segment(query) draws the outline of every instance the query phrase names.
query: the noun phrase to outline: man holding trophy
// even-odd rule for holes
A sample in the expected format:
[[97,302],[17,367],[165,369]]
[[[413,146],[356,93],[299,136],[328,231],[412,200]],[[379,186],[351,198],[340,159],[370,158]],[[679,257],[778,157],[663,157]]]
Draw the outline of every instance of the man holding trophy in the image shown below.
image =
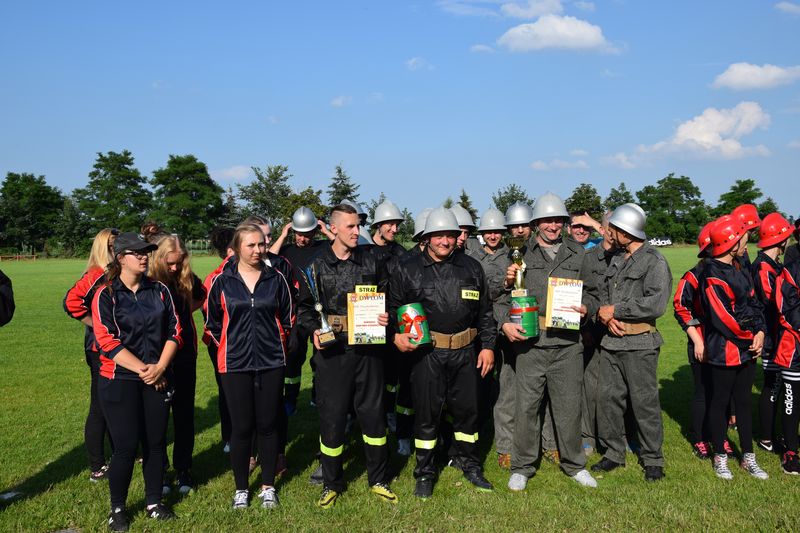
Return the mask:
[[[513,258],[506,275],[506,286],[516,285],[511,294],[512,302],[502,329],[516,355],[516,407],[509,489],[516,491],[524,490],[529,478],[534,475],[541,451],[539,420],[540,408],[547,388],[550,397],[558,446],[561,453],[561,469],[582,486],[596,487],[596,481],[585,468],[585,459],[581,444],[581,396],[583,364],[579,327],[584,318],[597,310],[598,302],[596,283],[588,268],[583,247],[572,240],[562,238],[563,227],[569,216],[561,199],[550,192],[535,200],[532,219],[537,234],[529,240],[523,256],[524,269]],[[539,307],[543,312],[536,316]]]
[[[387,283],[385,271],[376,256],[366,249],[358,246],[359,218],[355,209],[347,205],[337,205],[332,210],[330,220],[331,231],[335,237],[329,246],[324,247],[307,268],[304,276],[311,296],[300,303],[300,324],[312,334],[315,351],[317,401],[320,423],[320,449],[324,486],[318,505],[323,508],[331,508],[344,489],[342,452],[344,448],[346,420],[349,408],[353,404],[363,435],[370,490],[383,500],[395,504],[398,500],[385,481],[388,456],[385,419],[382,401],[384,384],[382,352],[369,344],[363,345],[352,335],[348,335],[348,329],[356,325],[348,318],[348,299],[352,294],[365,293],[377,295],[379,302]],[[388,313],[376,312],[377,317],[369,317],[375,325],[385,327],[388,323]]]

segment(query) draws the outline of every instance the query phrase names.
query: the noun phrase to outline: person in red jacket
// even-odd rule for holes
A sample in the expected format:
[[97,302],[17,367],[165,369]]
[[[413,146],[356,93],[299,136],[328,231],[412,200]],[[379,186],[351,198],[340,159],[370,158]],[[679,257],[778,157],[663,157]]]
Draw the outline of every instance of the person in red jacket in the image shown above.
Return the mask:
[[733,477],[727,463],[728,456],[724,449],[726,430],[726,408],[731,398],[735,399],[738,432],[743,455],[740,466],[757,479],[767,479],[768,475],[757,465],[752,443],[752,426],[750,396],[755,374],[755,360],[762,352],[766,329],[761,308],[755,296],[751,276],[739,266],[735,258],[743,256],[749,236],[742,223],[730,216],[723,216],[715,223],[711,233],[711,250],[713,258],[706,266],[700,280],[700,295],[705,322],[703,331],[707,356],[711,369],[712,397],[708,415],[715,455],[713,459],[714,471],[718,477],[728,480]]
[[92,326],[91,304],[95,291],[105,280],[104,276],[108,266],[114,259],[113,246],[114,240],[119,233],[117,229],[107,228],[102,230],[95,236],[86,268],[80,279],[67,291],[63,302],[64,310],[71,317],[85,324],[84,347],[85,359],[90,371],[91,380],[89,409],[84,427],[84,442],[88,456],[90,469],[89,480],[95,482],[100,481],[105,477],[107,470],[104,446],[107,426],[100,404],[97,391],[98,379],[100,368],[100,355]]
[[243,508],[249,506],[248,476],[253,434],[257,436],[262,472],[262,484],[259,496],[264,508],[275,508],[279,503],[274,485],[276,461],[279,447],[278,416],[283,409],[282,394],[286,360],[286,344],[294,322],[292,294],[289,282],[278,269],[267,266],[263,259],[266,253],[265,235],[258,226],[244,224],[236,229],[231,246],[235,255],[212,281],[207,302],[206,328],[217,350],[216,362],[232,423],[230,453],[236,488],[233,500],[233,508]]
[[171,394],[169,379],[170,364],[182,342],[180,322],[170,292],[165,285],[146,276],[149,260],[148,252],[153,251],[157,246],[146,242],[135,233],[127,232],[119,235],[114,242],[114,259],[106,274],[106,282],[97,288],[92,303],[92,320],[95,337],[100,348],[100,372],[98,391],[101,404],[115,446],[108,472],[111,506],[108,525],[112,531],[126,531],[130,525],[125,507],[138,446],[143,443],[142,450],[146,513],[151,519],[166,520],[176,517],[161,501],[166,447],[166,434]]
[[786,249],[792,226],[780,213],[772,213],[765,216],[760,227],[758,247],[761,249],[751,267],[751,273],[754,281],[755,293],[763,307],[767,331],[762,359],[763,375],[763,384],[759,400],[760,432],[759,447],[770,452],[776,451],[779,439],[776,437],[775,418],[781,394],[780,368],[774,362],[775,339],[778,329],[777,309],[775,303],[775,283],[783,267],[780,260]]

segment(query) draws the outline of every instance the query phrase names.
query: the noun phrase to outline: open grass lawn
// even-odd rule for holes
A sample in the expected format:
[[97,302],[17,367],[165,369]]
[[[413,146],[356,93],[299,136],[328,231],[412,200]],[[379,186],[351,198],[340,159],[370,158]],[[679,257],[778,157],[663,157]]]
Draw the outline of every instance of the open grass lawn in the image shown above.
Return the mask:
[[[220,443],[216,389],[209,360],[203,345],[198,359],[197,426],[194,472],[199,488],[186,497],[169,497],[180,520],[162,525],[146,519],[143,514],[143,489],[140,468],[136,468],[128,503],[133,516],[132,530],[197,531],[290,530],[348,531],[401,530],[426,531],[471,530],[511,531],[554,530],[780,530],[800,531],[800,479],[782,474],[777,456],[757,451],[760,463],[772,477],[767,481],[757,481],[736,468],[732,483],[716,479],[709,463],[695,459],[685,436],[688,431],[688,404],[692,389],[683,334],[672,317],[672,308],[658,324],[667,342],[661,353],[659,376],[665,433],[666,480],[647,485],[633,455],[628,457],[628,467],[600,478],[598,490],[583,489],[554,466],[545,462],[524,493],[510,493],[505,487],[509,474],[497,468],[489,423],[481,434],[486,460],[486,476],[497,486],[493,494],[478,493],[453,469],[444,470],[431,500],[422,502],[413,498],[413,459],[406,464],[394,455],[392,464],[400,473],[393,485],[401,500],[396,507],[379,501],[368,492],[361,449],[358,443],[347,452],[346,473],[350,487],[333,510],[322,512],[313,505],[320,489],[308,484],[318,440],[315,410],[309,407],[309,369],[305,369],[299,413],[290,420],[289,474],[278,483],[282,507],[269,513],[256,506],[237,512],[230,509],[234,481]],[[0,503],[0,531],[51,531],[68,527],[84,531],[104,530],[109,503],[106,483],[89,483],[82,431],[89,397],[89,375],[82,349],[82,325],[64,315],[61,302],[65,292],[80,275],[84,261],[52,260],[29,263],[3,262],[0,267],[13,279],[18,308],[13,322],[0,330],[0,399],[0,492],[17,491],[23,493],[10,503]],[[664,249],[676,280],[694,261],[694,248]],[[217,263],[213,258],[196,258],[193,267],[203,276]],[[259,480],[253,475],[251,489],[256,490]]]

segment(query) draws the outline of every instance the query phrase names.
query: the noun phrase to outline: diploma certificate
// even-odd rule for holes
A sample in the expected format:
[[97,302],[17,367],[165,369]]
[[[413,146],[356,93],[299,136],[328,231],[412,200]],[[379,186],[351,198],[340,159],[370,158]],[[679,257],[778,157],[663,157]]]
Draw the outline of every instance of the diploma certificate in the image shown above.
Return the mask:
[[374,292],[348,293],[347,299],[348,305],[348,344],[355,345],[386,344],[386,328],[378,324],[378,315],[385,313],[385,294]]
[[578,307],[582,306],[582,294],[583,282],[579,280],[549,277],[548,284],[546,315],[545,319],[547,328],[558,328],[572,330],[579,330],[581,317],[579,312],[572,310],[573,306]]

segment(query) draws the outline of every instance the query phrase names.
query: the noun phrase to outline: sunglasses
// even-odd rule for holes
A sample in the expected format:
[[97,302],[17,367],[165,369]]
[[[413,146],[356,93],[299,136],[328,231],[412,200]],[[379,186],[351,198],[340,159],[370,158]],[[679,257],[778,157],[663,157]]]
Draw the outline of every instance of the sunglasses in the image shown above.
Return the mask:
[[148,254],[145,252],[127,250],[122,253],[122,255],[132,255],[139,259],[143,259],[141,258],[147,257]]

